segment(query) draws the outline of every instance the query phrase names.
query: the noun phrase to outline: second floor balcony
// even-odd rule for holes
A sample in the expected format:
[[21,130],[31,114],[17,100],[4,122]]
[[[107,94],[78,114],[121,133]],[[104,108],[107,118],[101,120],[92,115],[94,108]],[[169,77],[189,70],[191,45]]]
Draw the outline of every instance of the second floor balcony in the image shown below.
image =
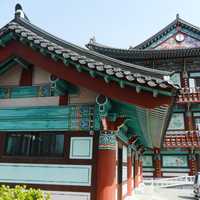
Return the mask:
[[184,131],[167,131],[166,136],[165,134],[163,146],[166,148],[199,148],[200,146],[200,131],[198,130],[188,131],[182,130]]
[[177,102],[178,104],[191,103],[189,102],[193,103],[191,102],[196,103],[200,103],[200,87],[196,87],[192,88],[181,88],[180,93],[177,97],[176,103]]

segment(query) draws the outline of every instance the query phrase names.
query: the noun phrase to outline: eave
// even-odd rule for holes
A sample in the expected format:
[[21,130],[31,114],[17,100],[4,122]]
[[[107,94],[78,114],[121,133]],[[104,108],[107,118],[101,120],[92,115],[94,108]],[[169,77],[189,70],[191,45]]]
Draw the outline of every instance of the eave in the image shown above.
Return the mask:
[[112,57],[118,59],[124,59],[124,60],[128,59],[134,61],[150,60],[161,59],[169,59],[184,58],[188,58],[199,57],[200,55],[200,49],[199,47],[193,48],[172,49],[149,49],[145,50],[135,49],[125,49],[102,47],[104,46],[97,44],[99,43],[89,44],[86,46],[91,50],[95,51],[101,54]]

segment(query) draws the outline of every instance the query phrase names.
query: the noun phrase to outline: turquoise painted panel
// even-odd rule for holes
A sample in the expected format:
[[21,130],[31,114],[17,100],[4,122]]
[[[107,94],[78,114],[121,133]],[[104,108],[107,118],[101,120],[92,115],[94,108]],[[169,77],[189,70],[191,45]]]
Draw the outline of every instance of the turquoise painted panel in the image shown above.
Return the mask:
[[171,81],[175,84],[179,85],[181,88],[181,80],[180,73],[174,73],[170,78]]
[[91,137],[71,137],[70,146],[70,159],[92,159],[93,140],[93,138]]
[[69,185],[86,186],[90,186],[91,184],[91,173],[92,167],[89,165],[62,165],[34,164],[23,164],[7,163],[3,163],[1,164],[0,165],[0,182],[11,183],[16,183],[35,184],[39,184],[62,185]]
[[150,155],[143,155],[142,158],[143,167],[152,167],[153,165],[153,157]]
[[168,130],[178,130],[183,129],[185,128],[184,121],[184,114],[182,113],[173,113],[169,124]]
[[188,167],[188,157],[185,155],[163,155],[162,158],[162,166],[165,167]]
[[32,86],[14,87],[0,88],[0,99],[15,98],[22,98],[39,97],[46,97],[51,96],[50,87],[50,85],[48,84],[46,85],[36,86]]
[[74,130],[72,131],[81,130],[85,131],[94,130],[99,130],[100,126],[100,121],[94,120],[92,119],[98,118],[96,112],[95,106],[91,105],[83,105],[81,106],[56,106],[48,107],[16,108],[4,108],[0,109],[0,131],[23,131],[54,130]]
[[33,86],[31,87],[20,87],[12,88],[11,91],[11,98],[16,98],[29,97],[33,97],[37,96],[37,90],[38,88]]

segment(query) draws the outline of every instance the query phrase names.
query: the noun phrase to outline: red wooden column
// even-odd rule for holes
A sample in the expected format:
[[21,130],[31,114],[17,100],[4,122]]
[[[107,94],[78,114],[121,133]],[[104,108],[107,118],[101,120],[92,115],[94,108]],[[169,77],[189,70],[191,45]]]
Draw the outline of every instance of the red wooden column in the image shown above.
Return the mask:
[[188,78],[188,74],[186,71],[182,72],[181,76],[182,75],[181,83],[181,87],[187,89],[189,88]]
[[142,159],[142,155],[141,155],[139,160],[140,174],[140,183],[143,182],[143,166]]
[[198,153],[195,154],[195,155],[197,167],[197,171],[200,171],[200,154]]
[[193,125],[193,123],[192,112],[188,110],[186,113],[186,129],[191,131],[194,130]]
[[139,185],[139,161],[138,154],[136,151],[135,156],[135,161],[134,165],[135,163],[134,168],[134,188],[137,188]]
[[197,164],[196,159],[194,154],[190,151],[189,156],[189,164],[188,162],[189,166],[189,170],[190,168],[189,175],[191,176],[195,175],[197,171]]
[[116,136],[113,134],[109,132],[101,132],[99,138],[99,146],[97,158],[97,200],[116,200],[116,188],[117,184],[116,179]]
[[128,160],[127,166],[127,170],[128,182],[127,187],[128,195],[130,196],[132,195],[133,187],[133,178],[132,163],[132,152],[131,147],[128,147],[128,157],[127,162]]
[[161,167],[161,162],[160,149],[158,148],[154,148],[154,177],[157,178],[162,176]]
[[22,69],[20,81],[20,86],[30,86],[32,85],[33,73],[33,66],[31,65],[30,64],[29,69]]

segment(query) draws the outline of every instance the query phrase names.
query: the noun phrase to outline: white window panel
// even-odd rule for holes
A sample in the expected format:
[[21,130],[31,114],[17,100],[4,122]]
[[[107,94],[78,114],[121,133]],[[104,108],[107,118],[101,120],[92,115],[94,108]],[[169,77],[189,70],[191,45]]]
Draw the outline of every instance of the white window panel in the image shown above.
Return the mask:
[[180,130],[185,128],[184,121],[184,114],[182,113],[173,113],[169,124],[168,130]]

